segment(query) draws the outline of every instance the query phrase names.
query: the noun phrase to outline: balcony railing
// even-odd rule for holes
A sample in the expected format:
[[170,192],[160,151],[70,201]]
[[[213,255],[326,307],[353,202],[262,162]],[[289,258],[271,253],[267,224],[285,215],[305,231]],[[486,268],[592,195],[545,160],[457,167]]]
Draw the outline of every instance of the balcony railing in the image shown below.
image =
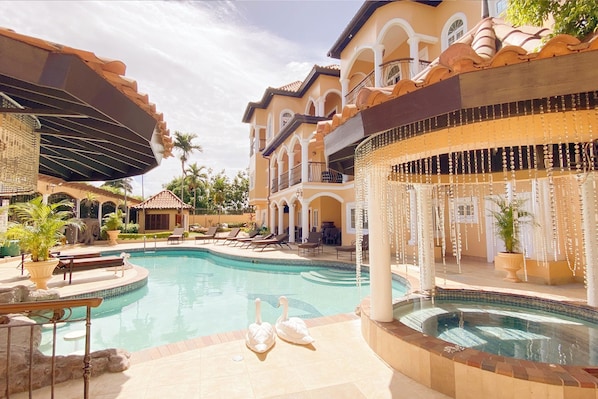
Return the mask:
[[279,190],[281,190],[285,189],[289,187],[289,179],[288,172],[284,171],[282,175],[279,176],[279,183],[278,181],[279,186]]
[[[85,325],[80,338],[85,340],[85,349],[79,356],[73,357],[73,361],[81,361],[83,384],[83,391],[80,397],[89,398],[89,383],[91,375],[90,339],[91,327],[91,308],[99,306],[103,298],[89,298],[84,299],[47,301],[0,304],[0,315],[21,314],[27,317],[32,322],[18,321],[13,317],[10,324],[0,324],[0,351],[5,353],[4,365],[0,367],[0,393],[1,397],[10,398],[11,394],[26,391],[31,398],[33,390],[46,386],[50,386],[50,397],[54,398],[54,386],[72,377],[65,370],[65,359],[58,362],[56,352],[57,324],[78,322]],[[41,337],[42,326],[51,332],[50,346],[51,355],[44,355],[40,353]],[[83,316],[75,318],[73,308],[87,308]],[[59,364],[63,367],[58,371]]]
[[291,178],[290,185],[292,186],[301,183],[301,165],[298,165],[291,169]]
[[279,188],[278,187],[278,178],[276,177],[274,178],[273,178],[271,182],[271,186],[270,189],[271,193],[275,193],[278,192]]
[[308,174],[309,172],[308,181],[310,182],[333,183],[342,183],[342,174],[332,170],[326,168],[326,164],[322,162],[308,162]]
[[[421,60],[416,64],[412,58],[402,58],[386,62],[381,65],[384,86],[390,86],[395,84],[402,79],[409,79],[423,70],[431,62]],[[346,104],[354,104],[358,93],[363,87],[375,87],[375,71],[371,71],[368,75],[346,94]]]

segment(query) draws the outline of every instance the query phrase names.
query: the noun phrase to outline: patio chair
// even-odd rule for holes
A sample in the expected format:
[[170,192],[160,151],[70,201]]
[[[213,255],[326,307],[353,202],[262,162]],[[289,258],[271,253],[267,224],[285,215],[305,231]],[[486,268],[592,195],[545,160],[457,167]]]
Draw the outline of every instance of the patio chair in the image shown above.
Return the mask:
[[241,229],[239,228],[232,228],[227,236],[215,236],[214,238],[215,242],[218,241],[222,241],[227,242],[225,241],[236,237],[239,233]]
[[255,229],[248,232],[247,235],[232,237],[234,238],[228,238],[225,240],[225,244],[230,245],[236,246],[242,239],[252,239],[258,235],[259,231]]
[[[352,240],[352,244],[348,246],[340,246],[336,247],[337,255],[337,260],[339,257],[339,252],[346,252],[350,253],[350,260],[352,260],[352,256],[356,251],[356,242]],[[364,235],[363,237],[362,246],[361,248],[363,253],[367,255],[367,253],[369,249],[369,235]]]
[[323,252],[322,237],[322,232],[310,232],[305,242],[297,244],[298,250],[298,255],[301,251],[306,252]]
[[209,228],[205,234],[195,236],[195,244],[199,241],[214,240],[216,232],[217,232],[217,227],[209,227]]
[[288,233],[284,233],[276,236],[274,238],[252,241],[251,244],[254,250],[260,248],[262,252],[266,248],[272,245],[277,245],[282,248],[284,244],[290,249],[292,249],[288,243]]
[[175,228],[173,232],[167,239],[167,244],[173,243],[173,245],[176,241],[177,245],[180,241],[184,240],[184,235],[183,237],[184,232],[184,228]]
[[265,240],[274,238],[274,234],[270,233],[266,235],[256,235],[256,236],[252,238],[246,237],[237,238],[237,243],[239,243],[241,248],[247,248],[251,247],[252,243],[252,242],[256,242],[260,240]]

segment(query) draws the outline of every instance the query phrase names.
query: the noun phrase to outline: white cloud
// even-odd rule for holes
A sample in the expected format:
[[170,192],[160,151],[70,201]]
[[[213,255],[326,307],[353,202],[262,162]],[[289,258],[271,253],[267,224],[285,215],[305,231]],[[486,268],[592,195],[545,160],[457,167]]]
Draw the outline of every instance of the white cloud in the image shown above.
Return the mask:
[[[224,169],[230,177],[246,168],[249,160],[248,126],[240,121],[248,102],[260,100],[266,87],[278,87],[297,80],[303,80],[316,62],[310,61],[311,54],[296,44],[257,27],[241,23],[245,19],[238,13],[236,2],[122,1],[91,2],[59,1],[1,1],[0,6],[0,25],[22,33],[93,52],[98,56],[121,60],[127,65],[126,76],[137,81],[139,92],[148,93],[151,102],[156,104],[158,112],[162,112],[172,136],[176,130],[199,135],[197,142],[205,150],[190,157],[189,163],[196,162],[217,172]],[[154,194],[162,189],[162,185],[181,173],[179,158],[168,158],[144,177],[145,196]],[[134,194],[141,194],[141,178],[136,178]]]

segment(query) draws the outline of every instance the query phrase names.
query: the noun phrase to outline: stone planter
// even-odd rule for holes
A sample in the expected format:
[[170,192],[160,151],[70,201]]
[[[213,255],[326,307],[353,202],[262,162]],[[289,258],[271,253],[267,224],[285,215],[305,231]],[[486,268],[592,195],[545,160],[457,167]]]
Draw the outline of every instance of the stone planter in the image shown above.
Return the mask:
[[117,239],[120,232],[120,230],[109,230],[105,232],[108,234],[109,240],[109,245],[117,245]]
[[522,253],[513,253],[499,252],[495,257],[495,268],[507,271],[507,276],[503,279],[511,282],[521,282],[516,273],[522,268],[524,259]]
[[60,260],[56,259],[51,259],[46,261],[30,262],[25,262],[24,265],[25,269],[29,272],[30,276],[30,280],[36,284],[36,289],[40,289],[47,290],[47,282],[52,278],[53,272]]

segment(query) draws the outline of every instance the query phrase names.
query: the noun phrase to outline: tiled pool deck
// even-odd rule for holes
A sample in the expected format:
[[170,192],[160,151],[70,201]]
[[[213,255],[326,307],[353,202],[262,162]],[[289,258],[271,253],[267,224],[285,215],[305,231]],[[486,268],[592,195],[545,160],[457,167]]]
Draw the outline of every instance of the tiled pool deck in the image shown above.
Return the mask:
[[[355,314],[345,314],[306,321],[317,342],[307,347],[292,345],[278,339],[272,350],[262,355],[256,355],[244,346],[244,330],[203,337],[133,353],[131,367],[123,373],[102,375],[91,380],[91,397],[100,399],[115,398],[366,398],[449,398],[418,383],[388,366],[370,348],[362,336],[361,322]],[[511,283],[502,280],[502,275],[495,273],[492,264],[476,262],[462,262],[460,274],[456,265],[437,265],[437,285],[446,288],[471,288],[531,295],[552,299],[585,303],[586,293],[582,284],[551,286],[528,283]],[[62,275],[53,277],[49,284],[50,289],[57,289],[63,297],[98,291],[105,293],[120,285],[132,284],[145,278],[143,270],[133,268],[125,271],[124,276],[101,270],[78,272],[73,275],[73,284],[69,285],[63,281]],[[295,262],[309,260],[336,262],[336,252],[333,247],[326,247],[323,254],[299,255],[296,249],[268,249],[262,252],[214,244],[195,244],[190,239],[178,245],[169,245],[165,242],[157,242],[158,249],[191,247],[214,251],[229,256],[245,256],[258,260],[279,259]],[[0,287],[30,283],[17,268],[18,260],[0,262]],[[58,386],[55,394],[61,398],[79,398],[81,394],[81,382],[69,382]],[[120,244],[115,247],[93,245],[93,250],[126,251],[143,249],[143,244]],[[417,282],[418,272],[413,266],[393,266],[393,270],[413,282]],[[70,253],[89,251],[89,247],[72,247],[64,250]],[[40,395],[50,390],[39,390]]]

